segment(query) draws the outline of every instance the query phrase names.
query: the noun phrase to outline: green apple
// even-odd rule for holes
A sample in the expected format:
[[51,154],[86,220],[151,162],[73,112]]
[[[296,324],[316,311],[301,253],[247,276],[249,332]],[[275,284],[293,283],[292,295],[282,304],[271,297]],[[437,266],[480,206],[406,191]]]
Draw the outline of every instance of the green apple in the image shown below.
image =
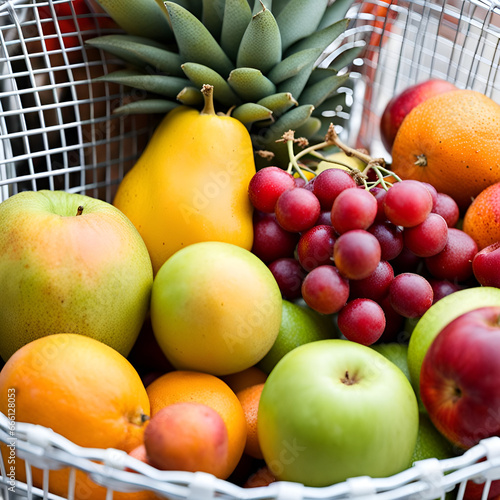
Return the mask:
[[462,314],[477,308],[489,306],[500,306],[500,289],[495,287],[473,287],[460,290],[442,298],[430,307],[418,321],[411,334],[408,350],[408,365],[412,384],[418,396],[420,393],[420,372],[424,357],[433,340],[447,324]]
[[126,356],[130,351],[138,335],[148,310],[153,280],[152,266],[146,246],[132,223],[117,209],[104,201],[81,195],[58,191],[37,191],[20,192],[0,204],[0,332],[0,355],[5,361],[18,349],[30,341],[53,333],[79,333],[103,342]]
[[176,252],[160,268],[154,280],[151,301],[151,322],[154,334],[160,347],[173,366],[178,369],[201,371],[216,375],[226,375],[244,370],[258,363],[271,349],[279,332],[282,310],[282,299],[279,287],[271,271],[259,258],[249,251],[233,244],[212,241],[192,244]]
[[339,336],[332,317],[328,316],[322,315],[311,309],[306,304],[294,303],[286,300],[282,300],[282,314],[281,323],[278,335],[271,349],[259,363],[258,367],[269,374],[279,360],[286,354],[293,349],[301,345],[314,341],[337,337]]
[[410,380],[410,376],[409,372],[407,355],[408,351],[408,345],[406,344],[395,342],[388,343],[384,343],[371,345],[370,347],[378,352],[392,362],[404,373],[408,380]]
[[259,404],[258,417],[258,435],[265,461],[272,473],[280,480],[299,482],[309,486],[322,487],[357,476],[386,477],[408,468],[415,447],[418,429],[418,407],[416,397],[410,383],[401,370],[383,356],[371,348],[343,339],[328,339],[306,344],[296,348],[282,358],[266,380]]

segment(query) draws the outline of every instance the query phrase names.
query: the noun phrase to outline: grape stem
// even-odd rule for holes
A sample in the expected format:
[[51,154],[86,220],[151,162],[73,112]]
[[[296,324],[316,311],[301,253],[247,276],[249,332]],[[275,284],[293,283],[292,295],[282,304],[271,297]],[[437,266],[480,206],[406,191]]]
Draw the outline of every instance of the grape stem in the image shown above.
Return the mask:
[[[289,158],[290,159],[287,170],[290,174],[294,169],[307,183],[308,179],[304,173],[304,170],[314,174],[314,170],[299,164],[298,160],[306,156],[311,156],[321,161],[339,165],[347,169],[359,185],[362,183],[367,190],[380,184],[386,191],[393,183],[385,179],[385,176],[392,176],[397,182],[401,181],[400,177],[386,167],[386,163],[384,158],[373,158],[363,151],[349,147],[341,141],[336,132],[333,124],[330,124],[328,131],[323,142],[312,145],[310,146],[306,138],[295,138],[295,134],[293,130],[288,131],[276,142],[286,142]],[[359,159],[367,165],[363,171],[357,168],[342,162],[335,160],[331,160],[322,155],[319,151],[327,147],[336,146],[348,156],[353,156]],[[371,169],[375,172],[377,179],[374,181],[368,181],[368,173]],[[295,154],[294,147],[295,142],[304,149]]]

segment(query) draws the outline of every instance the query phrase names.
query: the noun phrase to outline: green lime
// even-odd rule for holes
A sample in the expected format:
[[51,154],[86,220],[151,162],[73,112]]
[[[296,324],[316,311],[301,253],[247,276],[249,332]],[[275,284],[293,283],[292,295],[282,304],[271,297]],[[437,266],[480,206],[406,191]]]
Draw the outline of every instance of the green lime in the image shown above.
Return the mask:
[[416,445],[412,458],[412,463],[416,461],[422,460],[430,458],[446,459],[457,455],[454,450],[454,446],[438,431],[427,414],[420,412],[419,417],[419,426]]
[[387,343],[372,345],[371,347],[392,362],[404,373],[406,377],[410,380],[410,375],[408,365],[407,357],[408,349],[408,345],[395,342]]
[[282,308],[282,315],[280,329],[276,340],[272,347],[265,357],[256,365],[265,372],[269,373],[283,356],[298,346],[314,341],[338,337],[337,331],[332,317],[319,314],[304,304],[300,303],[293,303],[283,299]]

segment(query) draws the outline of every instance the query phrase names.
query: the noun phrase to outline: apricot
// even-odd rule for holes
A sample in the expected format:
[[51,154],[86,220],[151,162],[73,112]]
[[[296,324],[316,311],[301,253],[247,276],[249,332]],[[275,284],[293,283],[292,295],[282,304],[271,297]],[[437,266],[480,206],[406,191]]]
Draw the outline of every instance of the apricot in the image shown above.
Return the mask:
[[163,408],[152,417],[144,433],[144,443],[149,463],[156,468],[163,470],[178,470],[194,472],[199,471],[213,474],[218,477],[223,478],[228,452],[228,434],[226,426],[222,418],[218,412],[206,405],[200,403],[184,402],[178,402]]

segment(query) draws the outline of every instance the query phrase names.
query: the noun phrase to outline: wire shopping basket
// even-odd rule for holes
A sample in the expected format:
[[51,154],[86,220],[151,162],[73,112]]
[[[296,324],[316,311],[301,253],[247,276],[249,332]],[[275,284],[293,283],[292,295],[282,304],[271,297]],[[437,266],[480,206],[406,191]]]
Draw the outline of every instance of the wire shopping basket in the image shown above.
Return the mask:
[[[120,61],[84,44],[84,39],[120,31],[92,0],[77,3],[70,0],[0,0],[0,202],[21,190],[58,189],[86,194],[111,201],[117,185],[142,151],[157,122],[146,116],[114,116],[112,110],[131,97],[130,91],[108,83],[96,83],[93,79],[121,66]],[[16,482],[0,459],[0,490],[5,498],[62,498],[50,493],[50,471],[69,468],[68,498],[95,498],[93,489],[76,491],[76,474],[86,474],[108,499],[116,497],[115,492],[152,491],[160,497],[188,499],[333,499],[356,498],[364,500],[430,499],[443,498],[451,492],[459,500],[463,498],[467,480],[484,483],[483,498],[487,499],[492,481],[500,479],[500,437],[491,437],[459,456],[444,460],[431,459],[419,462],[409,469],[389,478],[358,477],[324,488],[313,488],[294,483],[277,482],[265,487],[243,488],[207,474],[156,470],[120,451],[82,448],[46,428],[21,422],[0,414],[0,441],[6,464],[12,451],[25,462],[27,482]],[[381,144],[378,128],[379,118],[389,99],[409,85],[434,77],[449,80],[460,88],[476,89],[500,103],[500,4],[493,0],[357,0],[348,14],[352,20],[344,42],[365,47],[363,55],[355,61],[350,71],[352,83],[349,109],[336,109],[325,113],[345,118],[343,131],[349,144],[368,148],[373,156],[389,156]],[[34,468],[42,470],[42,482],[35,484],[32,477]]]

